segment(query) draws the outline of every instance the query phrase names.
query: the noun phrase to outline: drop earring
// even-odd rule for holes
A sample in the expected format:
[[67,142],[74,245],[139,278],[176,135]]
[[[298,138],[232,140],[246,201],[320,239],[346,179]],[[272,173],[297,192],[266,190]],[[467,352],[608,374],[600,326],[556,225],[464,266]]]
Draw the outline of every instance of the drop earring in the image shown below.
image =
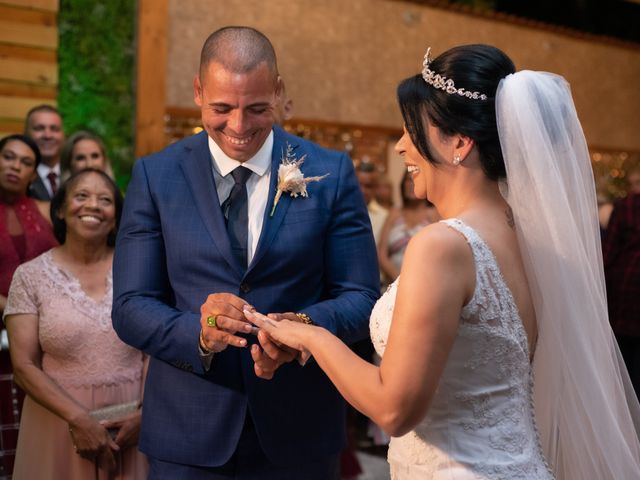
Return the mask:
[[456,153],[454,156],[452,164],[456,166],[460,165],[461,161],[461,159],[460,154]]

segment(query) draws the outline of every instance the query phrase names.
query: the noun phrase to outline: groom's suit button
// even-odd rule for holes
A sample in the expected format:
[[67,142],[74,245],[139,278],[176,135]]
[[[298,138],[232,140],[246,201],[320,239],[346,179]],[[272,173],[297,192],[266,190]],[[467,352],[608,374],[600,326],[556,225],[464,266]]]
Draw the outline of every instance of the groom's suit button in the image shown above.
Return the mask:
[[246,293],[248,293],[251,289],[250,285],[244,282],[240,284],[240,288],[241,292]]

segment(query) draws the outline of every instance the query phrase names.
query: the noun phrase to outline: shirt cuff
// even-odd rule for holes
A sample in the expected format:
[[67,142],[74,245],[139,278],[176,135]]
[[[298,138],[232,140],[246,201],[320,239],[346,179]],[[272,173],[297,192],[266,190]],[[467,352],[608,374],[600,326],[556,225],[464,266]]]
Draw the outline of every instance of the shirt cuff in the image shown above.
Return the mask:
[[213,360],[214,354],[214,352],[206,353],[201,347],[198,341],[198,351],[199,355],[204,371],[208,373],[211,368],[211,365]]

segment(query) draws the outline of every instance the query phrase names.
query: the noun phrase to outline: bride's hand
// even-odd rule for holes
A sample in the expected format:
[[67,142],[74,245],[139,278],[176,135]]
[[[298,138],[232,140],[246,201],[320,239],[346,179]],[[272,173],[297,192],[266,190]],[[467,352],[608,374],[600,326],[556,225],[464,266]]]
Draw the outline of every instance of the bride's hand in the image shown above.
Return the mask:
[[278,321],[249,308],[245,308],[243,313],[247,319],[265,333],[279,346],[286,346],[301,352],[299,360],[302,365],[309,357],[307,347],[309,336],[313,334],[313,329],[318,327],[287,319],[281,314]]

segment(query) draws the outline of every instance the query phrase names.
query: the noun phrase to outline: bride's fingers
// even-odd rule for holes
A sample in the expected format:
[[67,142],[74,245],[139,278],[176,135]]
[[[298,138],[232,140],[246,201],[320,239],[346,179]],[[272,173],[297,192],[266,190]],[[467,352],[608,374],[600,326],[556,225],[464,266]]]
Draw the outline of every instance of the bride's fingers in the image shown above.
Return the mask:
[[262,329],[258,334],[258,340],[263,351],[270,359],[276,362],[281,361],[289,361],[294,357],[289,352],[283,349],[283,346],[270,336],[270,333]]
[[259,328],[263,328],[265,331],[269,332],[276,328],[277,328],[277,322],[274,320],[254,310],[253,311],[245,307],[243,312],[248,320]]

